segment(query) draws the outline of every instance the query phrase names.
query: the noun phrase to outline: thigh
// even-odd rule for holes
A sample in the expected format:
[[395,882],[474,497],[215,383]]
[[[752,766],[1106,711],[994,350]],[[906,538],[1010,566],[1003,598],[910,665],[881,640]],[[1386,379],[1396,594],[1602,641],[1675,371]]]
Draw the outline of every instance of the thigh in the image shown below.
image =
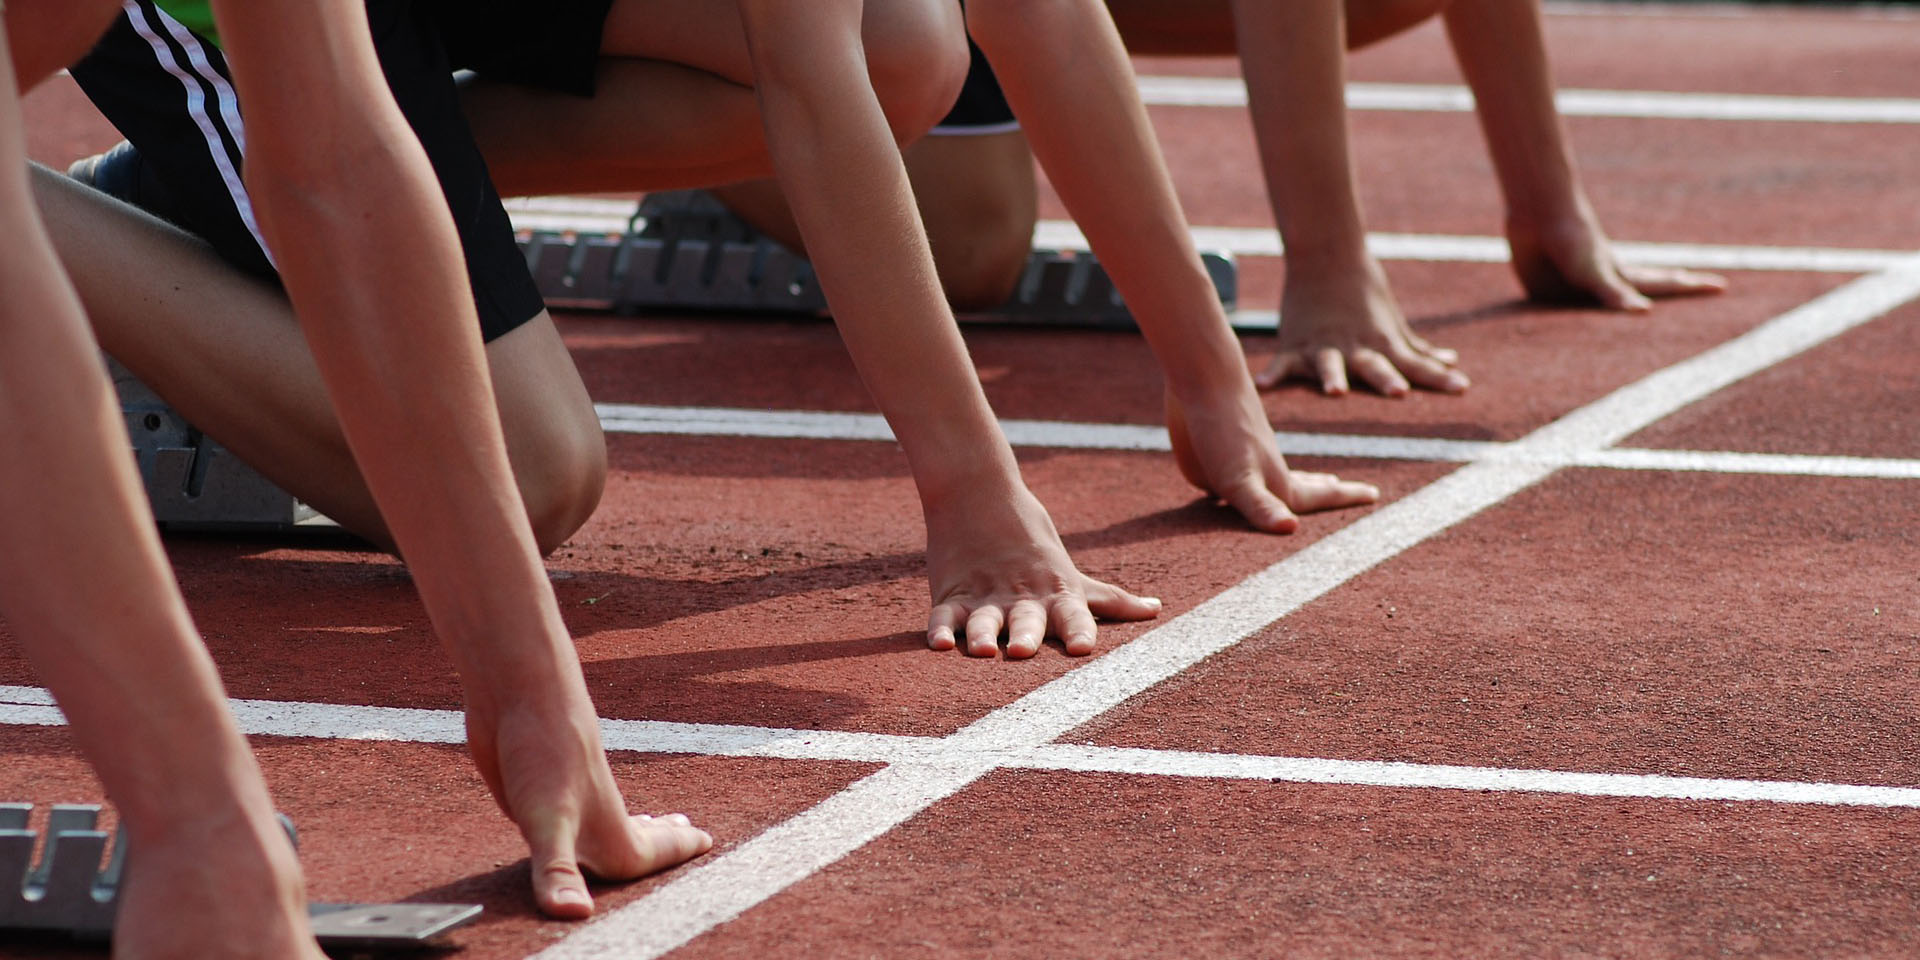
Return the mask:
[[[170,17],[149,0],[131,3],[93,51],[72,69],[72,76],[106,117],[136,146],[142,163],[167,194],[168,213],[186,229],[210,243],[225,260],[252,274],[271,278],[276,274],[258,230],[243,178],[246,126],[219,46]],[[462,243],[483,334],[492,340],[539,314],[544,305],[515,242],[512,227],[462,115],[444,52],[410,3],[381,0],[369,4],[369,22],[392,95],[429,156]]]
[[735,3],[677,0],[613,0],[605,21],[601,50],[604,56],[656,60],[701,70],[744,86],[752,86],[753,72],[742,25]]

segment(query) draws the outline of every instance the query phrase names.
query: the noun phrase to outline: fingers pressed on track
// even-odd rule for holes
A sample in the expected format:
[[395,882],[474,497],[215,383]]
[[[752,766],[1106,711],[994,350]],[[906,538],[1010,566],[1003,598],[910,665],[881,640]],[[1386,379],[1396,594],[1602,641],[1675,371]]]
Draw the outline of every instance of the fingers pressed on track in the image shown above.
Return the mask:
[[1313,352],[1313,361],[1315,372],[1319,380],[1323,394],[1330,396],[1343,396],[1350,391],[1347,373],[1347,360],[1338,348],[1326,347]]
[[987,604],[974,609],[966,620],[966,651],[968,655],[979,657],[995,657],[999,649],[998,639],[1005,624],[1005,612],[997,605]]
[[536,903],[543,914],[559,919],[583,919],[593,914],[593,902],[576,856],[574,824],[562,821],[540,835],[529,837],[532,878]]
[[1396,398],[1405,397],[1410,391],[1410,386],[1406,378],[1385,355],[1371,349],[1358,349],[1348,359],[1349,364],[1362,381],[1383,395]]
[[1463,392],[1471,383],[1464,373],[1451,367],[1434,357],[1408,351],[1396,357],[1394,362],[1404,376],[1414,384],[1425,389],[1451,393]]
[[1255,474],[1238,480],[1221,493],[1222,498],[1258,530],[1271,533],[1291,533],[1298,529],[1299,522],[1286,502],[1269,489],[1264,477]]
[[931,612],[929,617],[927,641],[930,649],[942,651],[951,650],[956,647],[956,634],[965,622],[968,612],[962,605],[953,603],[944,603],[936,606]]
[[1097,623],[1084,598],[1069,594],[1054,598],[1048,611],[1049,620],[1055,636],[1059,638],[1068,653],[1077,656],[1092,652],[1097,643]]
[[1729,284],[1724,277],[1709,273],[1673,268],[1626,266],[1620,269],[1624,279],[1640,292],[1650,297],[1660,298],[1717,294],[1725,291]]
[[1013,604],[1008,615],[1008,644],[1006,652],[1009,659],[1023,659],[1031,657],[1038,651],[1047,633],[1048,611],[1041,602],[1031,599],[1020,599]]
[[1256,385],[1263,389],[1275,387],[1287,381],[1309,378],[1314,375],[1312,367],[1303,355],[1291,350],[1286,350],[1276,356],[1262,372],[1256,376]]

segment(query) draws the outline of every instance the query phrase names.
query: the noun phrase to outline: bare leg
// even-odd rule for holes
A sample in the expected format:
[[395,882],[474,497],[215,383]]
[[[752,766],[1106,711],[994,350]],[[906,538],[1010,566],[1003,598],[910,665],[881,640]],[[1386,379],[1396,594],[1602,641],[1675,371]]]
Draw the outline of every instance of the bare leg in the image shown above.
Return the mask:
[[[924,137],[906,151],[908,167],[944,291],[957,309],[988,309],[1004,302],[1012,293],[1030,248],[1036,207],[1033,161],[1023,133]],[[1228,0],[1109,0],[1108,5],[1131,53],[1154,55],[1233,55],[1236,51],[1232,12]],[[712,191],[745,220],[791,249],[801,251],[797,230],[776,185],[765,179],[722,187]],[[1361,46],[1406,29],[1438,12],[1445,0],[1348,0],[1348,43]]]
[[[586,98],[480,81],[463,90],[463,106],[502,195],[666,189],[710,185],[768,176],[771,171],[742,24],[733,4],[690,4],[673,0],[616,0],[606,22],[596,96]],[[931,127],[950,104],[964,75],[966,61],[958,6],[949,0],[869,0],[861,29],[870,78],[898,142],[910,142]]]
[[[386,528],[354,463],[305,340],[282,292],[234,270],[198,240],[42,168],[33,170],[33,187],[58,249],[85,296],[103,346],[196,424],[292,493],[355,532],[382,544],[389,542]],[[605,475],[604,441],[585,389],[550,319],[544,314],[486,347],[511,461],[543,552],[554,549],[584,523],[598,502]]]
[[[33,205],[6,29],[0,29],[0,233],[8,237],[0,263],[0,416],[34,457],[0,457],[0,607],[36,671],[55,693],[77,740],[117,805],[136,853],[129,861],[119,912],[115,957],[321,957],[307,925],[299,866],[274,822],[265,783],[228,711],[220,683],[173,582],[126,450],[127,439],[76,294],[64,276]],[[60,5],[59,12],[93,14],[98,3]],[[15,14],[54,8],[15,0]],[[59,48],[60,36],[34,35]],[[55,30],[55,21],[41,19],[39,30]]]
[[[1012,295],[1031,247],[1037,203],[1033,160],[1024,135],[1018,132],[969,136],[929,136],[905,149],[905,160],[943,289],[951,303],[959,310],[984,310],[1000,305]],[[793,250],[803,251],[796,226],[776,183],[761,180],[714,189],[713,193],[749,223]]]

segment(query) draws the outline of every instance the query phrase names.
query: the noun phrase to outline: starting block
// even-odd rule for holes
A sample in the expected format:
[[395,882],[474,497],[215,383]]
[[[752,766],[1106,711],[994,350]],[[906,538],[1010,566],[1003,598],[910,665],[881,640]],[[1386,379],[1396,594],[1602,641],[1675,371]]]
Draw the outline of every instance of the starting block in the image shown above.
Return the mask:
[[130,437],[138,470],[158,524],[165,528],[181,530],[229,531],[278,531],[323,521],[315,511],[272,483],[212,439],[191,426],[148,387],[110,357],[107,362]]
[[[748,225],[703,190],[649,194],[638,207],[625,235],[592,235],[534,230],[520,242],[542,296],[553,306],[629,313],[661,309],[822,315],[828,307],[810,263]],[[1013,298],[1000,308],[964,317],[969,320],[1132,329],[1134,322],[1112,281],[1092,253],[1032,250]],[[1237,267],[1229,254],[1205,253],[1201,259],[1225,307],[1231,312],[1237,301]]]
[[[28,827],[31,804],[0,804],[0,901],[0,931],[10,930],[67,933],[79,939],[109,940],[114,926],[119,883],[126,856],[124,835],[97,830],[98,805],[54,805],[49,812],[46,840],[37,864],[32,862],[37,834]],[[322,947],[369,949],[415,949],[476,918],[483,909],[477,904],[309,904],[309,912],[316,937]],[[283,816],[282,823],[293,842],[292,824]]]

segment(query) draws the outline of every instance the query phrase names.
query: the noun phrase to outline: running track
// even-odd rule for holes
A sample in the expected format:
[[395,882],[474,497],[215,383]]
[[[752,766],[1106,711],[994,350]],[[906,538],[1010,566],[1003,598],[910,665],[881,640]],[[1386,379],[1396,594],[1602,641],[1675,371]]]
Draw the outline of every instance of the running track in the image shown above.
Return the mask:
[[[1631,255],[1733,270],[1734,292],[1636,317],[1524,306],[1499,260],[1497,197],[1438,30],[1426,29],[1357,58],[1354,127],[1366,205],[1401,301],[1429,337],[1461,350],[1476,387],[1462,398],[1324,400],[1297,389],[1267,398],[1293,462],[1378,481],[1380,508],[1312,518],[1290,539],[1252,535],[1189,495],[1165,459],[1151,357],[1131,335],[972,327],[968,339],[1029,476],[1084,568],[1167,599],[1161,622],[1104,627],[1101,656],[984,663],[921,649],[925,594],[912,485],[825,325],[726,319],[569,317],[564,325],[608,426],[615,472],[603,510],[551,565],[624,781],[637,804],[694,813],[721,845],[698,865],[600,894],[604,918],[586,927],[537,921],[522,891],[525,861],[460,754],[457,691],[398,565],[375,555],[270,542],[174,539],[179,574],[284,808],[301,823],[316,898],[473,899],[490,915],[455,939],[471,957],[1245,955],[1909,956],[1920,950],[1920,745],[1912,730],[1920,652],[1920,380],[1908,359],[1920,354],[1920,220],[1920,99],[1910,71],[1920,20],[1856,11],[1557,7],[1549,23],[1576,147],[1601,217]],[[1250,323],[1272,308],[1279,277],[1249,134],[1221,62],[1143,61],[1156,122],[1204,244],[1242,252]],[[0,798],[70,803],[100,796],[17,653],[0,644]],[[112,140],[66,87],[30,100],[36,156],[58,163]],[[518,214],[591,226],[602,205],[539,201]],[[37,941],[0,957],[85,955]]]

